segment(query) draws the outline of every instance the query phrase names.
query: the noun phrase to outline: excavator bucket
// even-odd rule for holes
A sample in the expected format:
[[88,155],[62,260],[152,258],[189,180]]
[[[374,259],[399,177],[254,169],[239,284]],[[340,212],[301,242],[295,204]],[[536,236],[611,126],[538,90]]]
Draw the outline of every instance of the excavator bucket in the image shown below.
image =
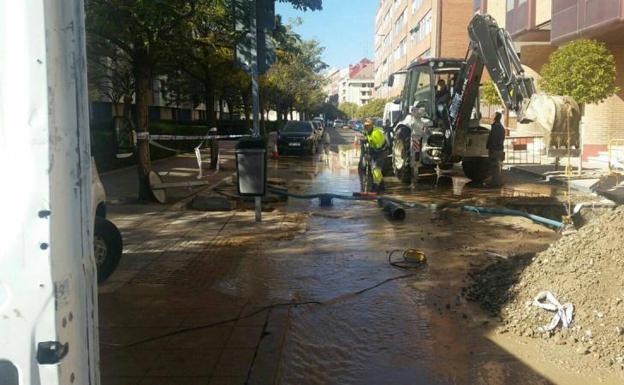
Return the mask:
[[569,150],[571,156],[578,156],[580,149],[579,135],[580,131],[580,108],[573,98],[565,96],[555,96],[538,93],[532,95],[528,102],[526,99],[522,109],[518,116],[520,123],[528,123],[533,122],[543,131],[545,142],[549,156],[567,156]]

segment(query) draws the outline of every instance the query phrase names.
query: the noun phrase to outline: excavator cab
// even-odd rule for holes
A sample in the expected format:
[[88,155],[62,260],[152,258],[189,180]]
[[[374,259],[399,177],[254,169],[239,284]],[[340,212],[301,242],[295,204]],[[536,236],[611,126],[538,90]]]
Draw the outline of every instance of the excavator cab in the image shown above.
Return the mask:
[[407,77],[402,98],[402,110],[404,114],[410,114],[410,109],[419,105],[420,108],[424,108],[424,117],[430,119],[434,122],[444,116],[443,112],[447,110],[454,91],[455,81],[464,61],[456,59],[446,59],[432,58],[422,60],[411,66],[407,73]]
[[[453,127],[450,112],[452,101],[460,90],[458,83],[462,70],[465,70],[466,62],[460,59],[438,58],[427,58],[414,63],[404,72],[406,76],[400,102],[403,119],[395,126],[392,157],[395,175],[404,182],[416,181],[422,173],[429,173],[436,167],[446,169],[468,156],[466,173],[469,178],[480,182],[486,175],[481,161],[488,158],[485,146],[488,130],[479,128],[479,101],[475,100],[470,125],[456,133]],[[474,168],[472,159],[478,160],[479,166]]]

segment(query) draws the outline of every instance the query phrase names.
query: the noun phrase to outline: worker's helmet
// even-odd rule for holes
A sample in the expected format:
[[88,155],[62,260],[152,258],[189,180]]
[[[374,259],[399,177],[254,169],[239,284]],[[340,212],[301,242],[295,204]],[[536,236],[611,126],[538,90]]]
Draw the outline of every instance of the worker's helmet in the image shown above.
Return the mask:
[[373,123],[371,119],[366,119],[364,123],[364,128],[367,129],[372,129],[373,127]]

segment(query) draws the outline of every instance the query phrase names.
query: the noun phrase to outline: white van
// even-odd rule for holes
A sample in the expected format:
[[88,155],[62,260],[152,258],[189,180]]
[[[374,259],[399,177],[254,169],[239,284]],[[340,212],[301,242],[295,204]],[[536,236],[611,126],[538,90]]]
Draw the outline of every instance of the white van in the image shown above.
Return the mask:
[[383,124],[385,129],[394,127],[396,123],[400,120],[401,114],[401,109],[400,104],[392,103],[394,102],[390,102],[385,104],[383,115]]

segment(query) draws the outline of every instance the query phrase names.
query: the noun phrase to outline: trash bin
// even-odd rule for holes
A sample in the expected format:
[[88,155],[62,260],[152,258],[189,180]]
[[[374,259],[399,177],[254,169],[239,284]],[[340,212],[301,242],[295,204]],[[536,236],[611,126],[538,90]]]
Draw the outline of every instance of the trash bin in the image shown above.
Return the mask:
[[266,193],[266,169],[267,165],[266,152],[266,146],[264,140],[260,138],[247,138],[241,140],[237,143],[235,151],[236,159],[238,193],[242,196],[264,196]]

